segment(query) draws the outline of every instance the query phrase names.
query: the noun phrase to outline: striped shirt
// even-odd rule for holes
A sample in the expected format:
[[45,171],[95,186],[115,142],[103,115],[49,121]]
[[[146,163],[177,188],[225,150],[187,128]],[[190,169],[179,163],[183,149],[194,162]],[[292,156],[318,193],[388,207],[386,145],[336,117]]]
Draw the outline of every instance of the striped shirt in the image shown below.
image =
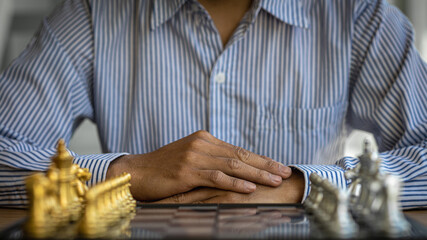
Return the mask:
[[411,24],[398,10],[383,0],[282,0],[255,0],[225,47],[212,20],[204,8],[196,0],[97,1],[67,0],[44,20],[40,29],[24,51],[0,77],[0,206],[22,206],[26,204],[24,178],[32,172],[47,170],[58,139],[63,138],[68,142],[83,119],[89,119],[96,123],[104,154],[80,155],[74,153],[76,164],[90,169],[93,175],[90,185],[103,180],[110,162],[124,154],[148,153],[201,129],[207,130],[217,138],[300,169],[306,178],[305,197],[309,191],[308,174],[316,172],[344,188],[348,184],[343,173],[357,164],[358,159],[343,156],[343,144],[352,128],[374,132],[378,142],[383,171],[400,176],[404,182],[401,197],[403,208],[427,206],[427,96],[427,65],[421,59],[413,44],[414,36]]

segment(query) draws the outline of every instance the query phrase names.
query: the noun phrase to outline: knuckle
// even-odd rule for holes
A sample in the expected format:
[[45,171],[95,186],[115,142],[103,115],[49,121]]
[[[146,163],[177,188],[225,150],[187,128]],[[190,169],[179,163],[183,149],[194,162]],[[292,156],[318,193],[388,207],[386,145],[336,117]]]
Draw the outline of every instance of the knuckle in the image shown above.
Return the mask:
[[223,173],[221,171],[217,170],[212,170],[209,175],[209,179],[213,182],[217,182],[221,181],[223,177]]
[[229,159],[226,159],[227,166],[232,170],[236,170],[240,168],[241,168],[241,164],[239,160],[231,158],[227,158]]
[[198,138],[191,140],[187,145],[187,151],[196,150],[194,149],[199,149],[201,147],[202,143],[200,139]]
[[182,180],[182,179],[185,175],[183,169],[181,168],[178,169],[177,168],[174,174],[174,178],[178,180]]
[[191,160],[193,160],[197,158],[197,154],[193,151],[187,150],[189,151],[185,151],[183,155],[183,161],[185,162]]
[[195,145],[195,139],[191,139],[188,143],[186,143],[184,148],[186,152],[187,151],[192,151],[190,150],[194,149]]
[[203,139],[206,138],[210,137],[211,134],[207,131],[205,130],[200,130],[196,132],[195,131],[195,136]]
[[176,170],[176,178],[180,180],[186,179],[190,175],[189,172],[190,172],[188,167],[182,166]]
[[237,188],[239,185],[240,181],[238,179],[234,178],[232,180],[232,186],[233,188]]
[[264,178],[265,176],[265,172],[263,170],[259,169],[257,169],[256,172],[257,177],[260,178]]
[[185,197],[186,198],[184,193],[180,193],[175,195],[172,197],[172,200],[176,203],[180,203],[185,201]]
[[240,147],[236,146],[235,147],[234,149],[235,153],[240,160],[245,161],[249,159],[251,154],[251,153]]
[[276,166],[276,162],[273,161],[273,160],[269,160],[265,162],[265,164],[266,168],[271,169],[275,168]]

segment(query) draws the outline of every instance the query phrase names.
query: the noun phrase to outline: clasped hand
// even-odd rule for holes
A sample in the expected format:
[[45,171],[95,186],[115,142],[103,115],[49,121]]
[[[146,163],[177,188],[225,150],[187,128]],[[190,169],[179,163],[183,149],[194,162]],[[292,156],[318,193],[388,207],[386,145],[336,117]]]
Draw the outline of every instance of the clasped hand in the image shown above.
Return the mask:
[[[152,201],[162,199],[175,199],[184,193],[194,189],[192,196],[199,195],[208,191],[219,190],[238,193],[253,193],[257,188],[274,187],[282,185],[282,180],[291,177],[291,169],[267,157],[258,155],[220,140],[205,131],[199,131],[147,154],[131,155],[122,156],[111,163],[107,173],[107,179],[123,172],[131,173],[132,177],[131,184],[131,191],[134,197],[141,201]],[[201,187],[208,187],[208,189],[196,189]]]

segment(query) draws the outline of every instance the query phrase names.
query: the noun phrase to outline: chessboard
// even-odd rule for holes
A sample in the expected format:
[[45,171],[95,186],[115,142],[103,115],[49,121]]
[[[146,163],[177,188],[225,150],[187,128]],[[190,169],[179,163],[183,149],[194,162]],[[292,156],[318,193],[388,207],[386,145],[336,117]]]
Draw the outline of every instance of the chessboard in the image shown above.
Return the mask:
[[302,239],[372,239],[385,238],[394,239],[427,238],[427,229],[422,225],[406,217],[401,210],[399,199],[401,181],[398,177],[380,172],[381,161],[377,151],[373,151],[369,141],[364,141],[364,153],[358,157],[360,162],[355,168],[345,172],[345,177],[350,183],[347,190],[340,189],[329,180],[315,173],[310,174],[310,192],[303,204],[191,204],[187,205],[137,204],[130,191],[131,174],[125,173],[97,184],[90,188],[84,183],[92,177],[89,171],[73,163],[73,158],[66,149],[64,140],[58,140],[57,154],[52,157],[52,164],[45,174],[37,173],[26,178],[26,188],[29,201],[28,218],[1,233],[0,239],[103,239],[107,238],[114,239],[248,239],[252,238],[261,239],[281,238]]
[[131,223],[131,236],[138,238],[204,238],[227,239],[269,238],[282,237],[298,238],[299,239],[309,236],[310,229],[310,225],[303,208],[299,205],[239,204],[219,204],[217,205],[145,205],[138,209],[135,217]]
[[[136,212],[127,229],[119,236],[113,237],[119,239],[280,239],[331,239],[319,227],[312,215],[307,213],[302,205],[297,204],[194,204],[144,204],[137,207]],[[414,220],[407,218],[411,226],[410,230],[407,235],[392,239],[425,238],[427,234],[427,228]],[[22,228],[25,221],[20,221],[0,235],[1,239],[25,239]],[[370,235],[367,228],[351,239],[384,238],[386,236]],[[62,238],[60,234],[53,238]]]

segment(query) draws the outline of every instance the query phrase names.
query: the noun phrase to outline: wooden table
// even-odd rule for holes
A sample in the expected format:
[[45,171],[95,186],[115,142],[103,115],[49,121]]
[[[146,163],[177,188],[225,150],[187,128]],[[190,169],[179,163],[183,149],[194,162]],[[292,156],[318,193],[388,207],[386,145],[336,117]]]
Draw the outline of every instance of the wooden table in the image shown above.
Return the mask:
[[416,210],[404,211],[405,214],[413,219],[417,220],[419,222],[425,226],[427,227],[427,209],[423,210]]
[[[14,209],[0,208],[0,231],[1,231],[8,227],[12,225],[17,221],[21,219],[26,216],[26,210]],[[410,217],[416,220],[422,224],[427,227],[427,209],[425,210],[415,210],[405,211],[405,214]]]
[[0,232],[6,228],[12,225],[17,221],[21,219],[26,216],[26,210],[15,209],[1,208],[0,209]]

